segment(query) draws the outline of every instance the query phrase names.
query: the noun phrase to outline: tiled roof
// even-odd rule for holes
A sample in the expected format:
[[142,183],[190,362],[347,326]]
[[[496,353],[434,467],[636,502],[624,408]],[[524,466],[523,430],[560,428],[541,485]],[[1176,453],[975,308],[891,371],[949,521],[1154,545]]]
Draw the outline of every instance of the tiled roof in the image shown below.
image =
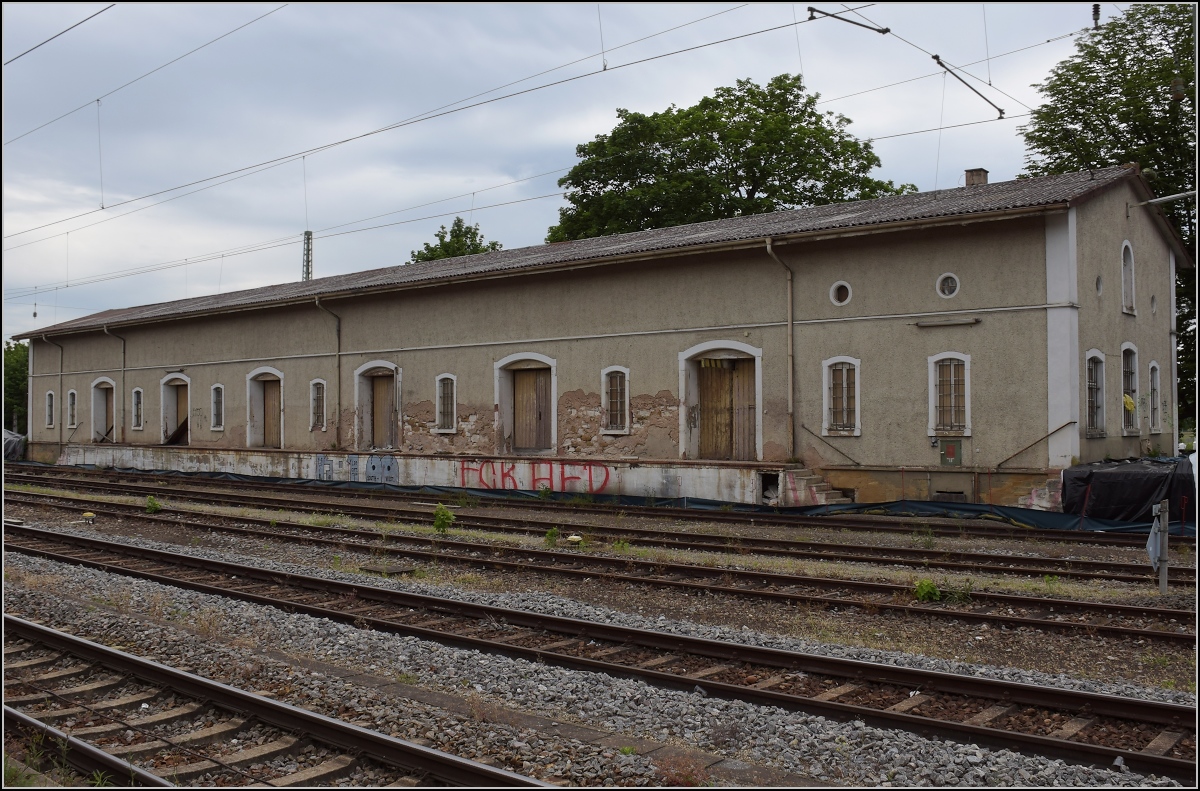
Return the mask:
[[1138,172],[1133,168],[1113,167],[1097,170],[796,209],[560,243],[496,251],[469,256],[414,263],[216,295],[104,311],[15,337],[32,337],[178,318],[227,310],[282,303],[360,290],[377,290],[429,281],[497,273],[535,270],[540,267],[560,267],[618,257],[746,241],[763,238],[876,225],[911,222],[1077,202],[1097,190]]

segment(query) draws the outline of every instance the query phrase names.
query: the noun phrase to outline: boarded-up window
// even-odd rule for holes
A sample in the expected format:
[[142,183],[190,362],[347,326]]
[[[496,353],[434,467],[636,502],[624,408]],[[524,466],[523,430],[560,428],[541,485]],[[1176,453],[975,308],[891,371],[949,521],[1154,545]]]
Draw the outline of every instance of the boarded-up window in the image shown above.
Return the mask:
[[850,431],[855,430],[857,421],[856,414],[855,388],[856,368],[851,362],[831,363],[829,373],[830,388],[829,401],[830,407],[829,430]]
[[456,428],[456,404],[455,381],[452,377],[447,376],[439,379],[437,383],[438,387],[438,395],[437,404],[438,408],[437,425],[438,430],[452,430]]
[[143,429],[143,391],[140,389],[135,389],[132,393],[132,428],[137,429]]
[[310,430],[325,429],[325,383],[320,381],[315,381],[311,383],[311,392],[310,397],[311,405]]
[[1149,369],[1149,376],[1150,394],[1149,398],[1150,412],[1150,422],[1152,430],[1157,430],[1161,428],[1160,419],[1160,406],[1159,402],[1160,394],[1160,380],[1159,367],[1156,365],[1151,365]]
[[700,432],[698,451],[701,458],[714,459],[752,460],[756,458],[756,404],[754,359],[700,359],[698,405]]
[[607,402],[606,413],[606,422],[605,429],[625,431],[627,425],[626,404],[626,376],[624,372],[618,371],[612,371],[607,374],[606,389]]
[[513,371],[513,446],[515,450],[543,450],[552,448],[551,439],[551,385],[549,368],[519,369]]
[[937,415],[935,429],[941,431],[960,431],[966,428],[966,385],[964,361],[954,358],[937,361],[936,390]]
[[55,395],[53,391],[48,391],[46,394],[46,427],[51,428],[55,425]]
[[279,379],[263,381],[263,415],[264,437],[263,448],[281,448],[281,384]]
[[217,385],[212,388],[211,405],[211,428],[215,430],[223,429],[224,403],[224,389],[222,385]]
[[1087,359],[1087,432],[1094,435],[1103,434],[1104,430],[1104,413],[1103,409],[1104,389],[1104,363],[1102,358],[1094,356]]
[[73,429],[76,425],[76,391],[69,391],[67,401],[67,426]]
[[1137,386],[1137,356],[1135,351],[1131,349],[1125,349],[1122,354],[1122,387],[1123,397],[1122,402],[1123,426],[1124,430],[1136,430],[1138,426],[1136,405],[1138,397]]

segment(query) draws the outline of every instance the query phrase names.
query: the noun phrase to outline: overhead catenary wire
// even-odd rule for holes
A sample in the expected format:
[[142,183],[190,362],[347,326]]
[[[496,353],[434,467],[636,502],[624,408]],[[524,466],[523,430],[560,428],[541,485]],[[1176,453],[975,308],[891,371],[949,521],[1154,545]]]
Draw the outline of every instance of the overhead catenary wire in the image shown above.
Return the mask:
[[102,9],[55,35],[3,63],[4,66],[8,65],[16,60],[46,44],[104,12],[115,6],[115,3]]
[[[106,98],[131,85],[214,43],[286,7],[286,3],[196,48],[165,63],[160,66],[101,95],[98,99]],[[89,106],[92,102],[90,101],[82,105],[21,134],[3,143],[6,146]]]
[[[496,97],[398,122],[336,141],[236,169],[112,204],[107,209],[135,202],[277,162],[286,161],[320,152],[368,137],[481,106],[569,83],[604,73],[647,63],[791,27],[795,24],[805,24],[811,20],[803,20],[797,23],[786,23],[631,61],[606,69],[595,70]],[[10,234],[2,238],[10,238],[89,215],[101,210],[92,210]]]

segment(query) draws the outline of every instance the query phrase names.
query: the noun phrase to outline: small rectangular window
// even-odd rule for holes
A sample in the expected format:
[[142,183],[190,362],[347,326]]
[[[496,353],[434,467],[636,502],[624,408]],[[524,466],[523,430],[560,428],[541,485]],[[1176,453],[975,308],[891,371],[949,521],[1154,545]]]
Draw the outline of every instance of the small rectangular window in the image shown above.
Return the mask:
[[607,376],[607,414],[606,429],[622,431],[626,429],[627,419],[625,407],[626,399],[626,377],[623,371],[612,371]]
[[143,429],[143,390],[134,390],[132,394],[132,429]]
[[325,429],[325,382],[312,382],[312,387],[311,400],[312,408],[310,424],[310,430]]
[[1096,357],[1089,357],[1087,361],[1087,431],[1090,435],[1103,436],[1104,432],[1103,392],[1104,366],[1102,358]]
[[50,428],[54,427],[55,409],[55,394],[51,391],[46,393],[46,427]]
[[829,401],[830,408],[829,429],[839,431],[854,431],[856,426],[855,379],[855,367],[851,362],[831,363],[829,373],[830,388]]
[[1123,428],[1128,431],[1136,430],[1138,426],[1137,411],[1137,402],[1138,396],[1137,389],[1136,352],[1130,349],[1125,349],[1122,354],[1122,397]]
[[212,414],[211,421],[213,430],[223,429],[223,416],[224,412],[223,393],[223,386],[217,385],[212,388]]
[[936,429],[943,431],[955,431],[964,430],[966,425],[965,408],[965,368],[963,360],[953,359],[938,360],[937,367],[937,414]]
[[76,395],[75,391],[69,391],[67,402],[67,427],[72,428],[76,427]]
[[455,380],[447,376],[438,380],[438,404],[437,429],[444,431],[450,431],[456,428],[456,420],[455,411],[456,403]]

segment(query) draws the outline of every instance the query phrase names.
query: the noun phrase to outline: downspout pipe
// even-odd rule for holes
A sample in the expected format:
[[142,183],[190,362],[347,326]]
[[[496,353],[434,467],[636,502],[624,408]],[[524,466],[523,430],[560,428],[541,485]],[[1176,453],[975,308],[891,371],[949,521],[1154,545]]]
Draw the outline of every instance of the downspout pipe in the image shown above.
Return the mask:
[[341,333],[341,319],[339,315],[334,313],[320,303],[320,297],[315,297],[315,306],[334,317],[336,324],[336,354],[335,358],[336,372],[336,402],[335,425],[335,444],[339,450],[343,449],[341,441],[342,397]]
[[125,396],[126,388],[126,339],[122,337],[112,333],[107,329],[107,325],[103,325],[103,329],[104,333],[120,341],[122,345],[121,358],[121,405],[120,440],[121,444],[125,444],[126,408]]
[[[64,351],[63,347],[55,342],[49,340],[47,335],[43,334],[41,337],[44,342],[57,346],[60,351],[60,360],[58,376],[58,392],[56,396],[55,409],[56,413],[54,417],[58,428],[58,443],[60,446],[60,454],[62,453],[63,437],[63,421],[62,417],[63,411],[61,404],[66,402],[59,399],[65,399],[65,397],[62,391],[63,383],[63,369]],[[32,383],[32,376],[30,380]]]
[[797,458],[794,404],[795,387],[794,380],[795,375],[794,352],[794,311],[793,270],[778,257],[773,248],[771,237],[767,237],[765,241],[767,254],[785,269],[787,282],[787,346],[788,368],[788,422],[789,444],[791,458]]

